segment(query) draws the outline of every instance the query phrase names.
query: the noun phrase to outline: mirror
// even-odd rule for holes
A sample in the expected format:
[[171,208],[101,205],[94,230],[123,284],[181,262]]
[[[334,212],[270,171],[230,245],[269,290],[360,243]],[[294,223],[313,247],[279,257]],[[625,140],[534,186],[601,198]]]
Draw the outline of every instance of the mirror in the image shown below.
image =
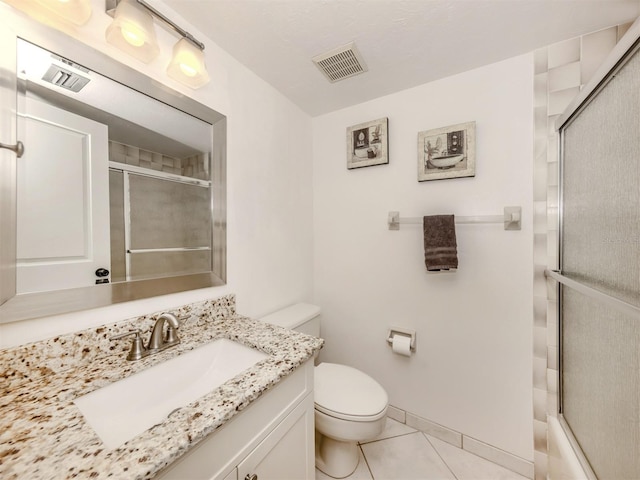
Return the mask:
[[226,163],[226,117],[59,33],[51,31],[54,46],[40,45],[18,37],[17,45],[18,106],[17,135],[25,145],[25,155],[17,162],[17,231],[16,296],[0,307],[2,321],[7,322],[89,308],[158,295],[224,284],[226,279],[226,207],[225,203]]

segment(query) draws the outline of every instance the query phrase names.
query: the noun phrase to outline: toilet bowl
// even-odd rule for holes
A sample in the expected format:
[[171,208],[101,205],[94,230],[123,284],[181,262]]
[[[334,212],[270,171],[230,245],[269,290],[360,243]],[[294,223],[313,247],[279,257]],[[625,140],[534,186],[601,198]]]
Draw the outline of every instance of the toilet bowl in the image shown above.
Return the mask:
[[[387,393],[375,380],[363,372],[349,366],[331,363],[321,363],[314,368],[314,414],[316,434],[316,467],[325,474],[335,478],[344,478],[354,472],[359,462],[359,454],[358,443],[374,438],[380,434],[384,428],[388,403]],[[309,304],[296,304],[259,319],[263,321],[315,336],[320,336],[320,308]]]
[[388,401],[388,397],[384,389],[371,377],[356,369],[348,366],[330,363],[321,363],[314,369],[314,390],[316,441],[316,467],[327,475],[336,478],[343,478],[350,475],[357,467],[359,460],[358,442],[374,438],[380,434],[384,428]]

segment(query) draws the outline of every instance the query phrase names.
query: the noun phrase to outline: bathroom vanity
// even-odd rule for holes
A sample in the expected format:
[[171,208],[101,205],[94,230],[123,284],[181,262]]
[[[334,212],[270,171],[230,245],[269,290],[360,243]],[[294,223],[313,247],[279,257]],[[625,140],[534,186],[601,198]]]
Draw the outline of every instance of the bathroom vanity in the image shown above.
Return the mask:
[[314,431],[313,374],[313,360],[307,362],[244,411],[208,437],[155,478],[163,480],[206,479],[242,480],[259,479],[313,479],[315,475]]
[[[126,361],[131,339],[109,340],[113,336],[138,327],[146,340],[160,312],[27,345],[0,351],[2,387],[0,429],[0,477],[5,480],[66,478],[197,479],[314,478],[313,377],[313,358],[322,346],[323,340],[236,315],[234,296],[188,305],[172,310],[181,321],[179,345],[138,361]],[[265,358],[196,400],[172,411],[159,423],[117,446],[107,447],[73,401],[78,398],[149,369],[162,369],[162,363],[219,339],[226,339],[264,353]]]

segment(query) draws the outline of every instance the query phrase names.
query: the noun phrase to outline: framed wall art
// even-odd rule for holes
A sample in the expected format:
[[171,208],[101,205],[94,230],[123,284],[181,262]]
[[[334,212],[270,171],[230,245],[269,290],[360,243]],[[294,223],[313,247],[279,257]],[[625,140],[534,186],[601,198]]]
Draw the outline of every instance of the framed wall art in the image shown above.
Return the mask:
[[418,181],[424,181],[475,176],[475,122],[470,122],[424,131],[418,133]]
[[380,119],[352,126],[347,128],[346,136],[347,158],[347,168],[352,169],[383,164],[388,164],[389,160],[388,155],[388,118],[385,117]]

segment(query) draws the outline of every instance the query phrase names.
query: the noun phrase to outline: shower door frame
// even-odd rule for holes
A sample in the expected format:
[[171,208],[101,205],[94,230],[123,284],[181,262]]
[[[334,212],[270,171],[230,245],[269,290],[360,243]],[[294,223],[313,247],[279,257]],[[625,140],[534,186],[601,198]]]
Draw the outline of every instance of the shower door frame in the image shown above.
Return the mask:
[[[563,267],[563,259],[564,167],[564,142],[565,130],[573,121],[607,85],[626,64],[631,57],[640,51],[640,18],[630,28],[626,35],[621,39],[591,80],[583,89],[556,121],[556,130],[558,134],[559,181],[558,196],[558,267]],[[557,418],[588,479],[594,480],[598,479],[570,426],[564,417],[563,410],[563,288],[571,288],[592,298],[609,297],[608,303],[612,305],[618,303],[624,309],[634,309],[636,314],[640,312],[640,308],[582,284],[563,275],[561,271],[546,270],[544,275],[557,281],[557,304],[558,382],[557,387],[558,405]]]
[[[209,244],[195,247],[182,247],[147,249],[133,249],[131,235],[131,192],[130,179],[131,175],[150,178],[161,181],[165,181],[207,189],[209,193],[209,205],[213,203],[214,192],[213,181],[205,180],[172,174],[159,171],[150,170],[113,161],[109,161],[109,172],[120,172],[123,176],[124,233],[125,265],[125,282],[141,280],[132,276],[132,255],[147,252],[185,252],[208,251],[210,255],[209,263],[213,263],[213,242],[214,234],[212,221],[208,231]],[[165,277],[188,275],[194,273],[171,273]]]

